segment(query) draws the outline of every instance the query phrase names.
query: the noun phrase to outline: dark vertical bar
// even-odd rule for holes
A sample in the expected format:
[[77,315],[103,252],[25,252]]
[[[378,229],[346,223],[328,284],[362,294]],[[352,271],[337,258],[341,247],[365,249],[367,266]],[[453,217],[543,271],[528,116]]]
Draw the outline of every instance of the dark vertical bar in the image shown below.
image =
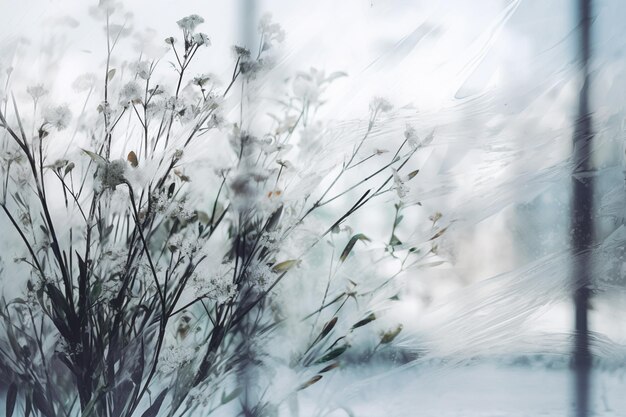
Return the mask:
[[573,355],[573,361],[575,373],[575,412],[577,417],[587,417],[589,413],[589,402],[591,357],[589,347],[588,313],[592,267],[590,249],[594,239],[593,208],[594,174],[591,160],[593,135],[591,115],[589,105],[589,93],[590,85],[589,64],[591,53],[590,39],[591,35],[591,20],[592,0],[577,0],[579,22],[579,62],[582,81],[577,121],[573,141],[572,212],[572,248],[574,259],[572,279],[573,279],[575,314],[575,343]]

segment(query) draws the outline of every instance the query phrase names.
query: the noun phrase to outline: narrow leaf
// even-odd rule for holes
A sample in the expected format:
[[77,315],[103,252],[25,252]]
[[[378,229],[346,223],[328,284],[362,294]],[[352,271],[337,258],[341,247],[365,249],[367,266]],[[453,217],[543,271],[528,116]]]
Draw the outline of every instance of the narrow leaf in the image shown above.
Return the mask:
[[349,345],[344,345],[336,348],[332,350],[328,353],[320,358],[314,363],[318,364],[330,361],[336,358],[342,354],[348,349]]
[[324,376],[320,375],[316,375],[304,383],[299,386],[297,390],[301,390],[305,389],[319,381]]
[[301,262],[298,260],[288,260],[279,263],[273,266],[272,270],[277,273],[280,272],[286,271],[299,264]]
[[72,171],[75,167],[75,166],[74,162],[71,162],[67,165],[66,166],[64,171],[64,175],[66,175]]
[[160,409],[168,390],[168,388],[167,388],[162,391],[154,401],[150,407],[142,414],[142,417],[156,417]]
[[316,340],[317,341],[321,340],[326,337],[335,326],[337,322],[338,318],[339,317],[333,317],[330,321],[326,323],[320,334]]
[[449,226],[446,226],[433,235],[429,240],[433,240],[438,238],[442,236],[447,230]]
[[237,387],[237,388],[233,390],[230,394],[226,395],[225,396],[225,391],[222,393],[221,402],[222,405],[227,403],[235,399],[240,395],[243,390],[241,387]]
[[110,81],[112,80],[116,73],[116,69],[114,68],[112,69],[110,69],[107,74],[107,80]]
[[85,153],[95,162],[99,164],[106,164],[106,159],[96,153],[83,149],[82,149],[84,153]]
[[323,373],[328,372],[339,367],[340,365],[340,363],[339,362],[335,362],[325,367],[319,371],[319,373]]
[[363,326],[375,320],[376,318],[375,314],[373,313],[371,313],[365,318],[359,321],[352,326],[352,329],[355,329]]
[[44,396],[40,388],[35,388],[33,392],[33,404],[35,408],[39,410],[43,416],[48,417],[56,417],[53,409]]
[[361,240],[364,241],[369,242],[370,240],[368,237],[363,234],[357,234],[353,236],[352,236],[348,243],[344,249],[340,257],[340,261],[343,262],[345,261],[351,252],[355,245],[357,241]]
[[13,414],[18,392],[16,383],[12,383],[9,387],[8,389],[6,403],[6,415],[7,417],[11,417]]

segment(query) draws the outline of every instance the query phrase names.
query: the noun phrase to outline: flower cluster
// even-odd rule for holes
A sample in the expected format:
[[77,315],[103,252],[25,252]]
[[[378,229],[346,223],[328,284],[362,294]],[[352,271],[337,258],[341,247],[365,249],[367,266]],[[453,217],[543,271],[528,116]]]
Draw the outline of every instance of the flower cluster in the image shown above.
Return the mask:
[[43,116],[45,122],[49,124],[56,129],[60,131],[68,127],[71,119],[72,115],[71,111],[67,105],[60,105],[58,106],[51,106],[45,109]]

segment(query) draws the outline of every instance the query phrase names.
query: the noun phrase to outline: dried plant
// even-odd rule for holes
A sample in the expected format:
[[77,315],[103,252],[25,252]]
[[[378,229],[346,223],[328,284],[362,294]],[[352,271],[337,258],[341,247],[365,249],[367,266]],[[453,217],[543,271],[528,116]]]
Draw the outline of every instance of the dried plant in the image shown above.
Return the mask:
[[[402,220],[407,184],[418,172],[405,173],[409,161],[422,144],[413,128],[407,127],[403,143],[391,154],[369,147],[370,137],[391,107],[383,98],[372,101],[368,122],[339,167],[327,163],[340,147],[323,141],[330,133],[315,117],[327,85],[345,74],[313,70],[297,74],[292,80],[293,92],[276,101],[271,123],[262,137],[247,129],[242,109],[236,123],[228,122],[228,100],[235,90],[241,93],[239,108],[244,109],[245,93],[271,64],[273,48],[285,38],[282,29],[266,17],[260,24],[260,43],[256,52],[236,45],[232,78],[221,86],[212,74],[189,76],[191,62],[211,41],[197,30],[204,20],[195,14],[177,21],[183,39],[166,38],[176,76],[172,81],[155,82],[158,61],[140,60],[122,70],[111,65],[113,53],[126,27],[113,24],[113,3],[104,2],[92,12],[106,23],[107,58],[101,75],[82,75],[73,86],[86,94],[85,109],[72,124],[70,106],[43,104],[47,98],[44,84],[31,86],[32,128],[13,95],[2,97],[0,120],[2,131],[2,210],[13,228],[4,232],[18,239],[27,252],[15,260],[27,276],[25,296],[1,300],[2,334],[0,338],[0,378],[9,383],[6,414],[53,416],[209,415],[220,406],[237,406],[245,416],[273,415],[281,403],[338,368],[354,334],[367,328],[380,314],[357,300],[379,296],[394,299],[386,290],[396,275],[429,254],[402,244],[395,230]],[[387,277],[365,292],[351,279],[341,292],[332,283],[357,246],[371,241],[364,233],[354,233],[344,223],[374,199],[387,195],[395,206],[394,227],[381,259],[399,259],[399,272]],[[301,330],[288,355],[278,359],[298,377],[276,397],[266,393],[269,383],[260,376],[274,359],[268,346],[283,346],[294,327]],[[316,292],[304,301],[282,286],[287,280],[310,279],[321,270],[331,270],[327,279],[315,279]],[[403,329],[399,326],[380,331],[377,349],[392,342]],[[198,140],[219,154],[222,162],[195,156]],[[335,211],[323,211],[333,203],[348,208],[332,219]],[[350,300],[356,301],[352,314],[362,315],[356,322],[345,312]],[[95,94],[103,97],[94,114],[89,112]],[[63,153],[49,142],[66,140],[68,147]],[[444,228],[427,243],[433,247]],[[3,272],[3,284],[16,278]],[[186,168],[197,166],[195,177]],[[325,261],[315,261],[316,250]]]

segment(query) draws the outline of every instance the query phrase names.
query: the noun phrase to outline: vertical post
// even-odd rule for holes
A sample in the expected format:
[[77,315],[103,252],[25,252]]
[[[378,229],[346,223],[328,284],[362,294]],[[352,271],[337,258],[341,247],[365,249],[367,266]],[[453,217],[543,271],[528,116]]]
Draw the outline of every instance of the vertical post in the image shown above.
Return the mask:
[[591,25],[591,0],[576,0],[578,7],[579,29],[579,62],[582,84],[580,92],[578,114],[573,141],[573,154],[571,223],[572,235],[573,268],[572,275],[574,293],[575,319],[575,343],[573,355],[573,362],[575,374],[575,417],[587,417],[589,413],[589,402],[591,357],[589,347],[588,313],[592,268],[590,250],[594,240],[593,209],[594,176],[591,158],[593,133],[589,102],[590,77],[589,73]]
[[[259,417],[263,415],[262,396],[259,392],[257,379],[259,377],[255,363],[258,359],[256,349],[252,340],[254,336],[258,323],[249,315],[242,320],[237,326],[237,332],[242,339],[239,350],[239,362],[237,366],[237,375],[238,383],[243,389],[240,399],[241,411],[239,415],[246,417]],[[253,57],[257,40],[257,31],[258,19],[256,7],[258,0],[239,0],[239,35],[241,45],[251,51]],[[242,130],[251,130],[251,105],[255,98],[245,90],[246,84],[244,77],[240,77],[241,88],[240,109],[240,126]],[[245,239],[241,247],[237,244],[236,256],[240,257],[242,262],[252,256],[251,248],[245,244]],[[240,308],[245,308],[244,304],[250,300],[244,300]]]

